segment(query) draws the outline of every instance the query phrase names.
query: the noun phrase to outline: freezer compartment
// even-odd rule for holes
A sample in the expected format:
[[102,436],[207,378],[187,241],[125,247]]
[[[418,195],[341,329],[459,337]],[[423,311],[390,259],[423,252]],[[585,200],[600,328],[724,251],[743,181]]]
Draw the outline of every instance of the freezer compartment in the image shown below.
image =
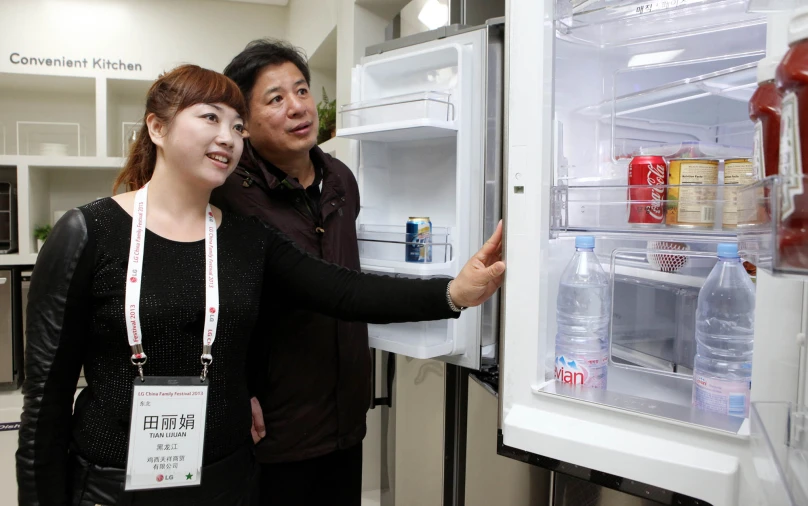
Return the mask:
[[737,211],[733,198],[738,189],[730,186],[712,184],[692,185],[658,185],[653,187],[644,185],[582,186],[569,186],[561,185],[552,187],[551,235],[556,238],[563,233],[620,234],[665,238],[695,238],[720,242],[729,240],[733,242],[736,235]]
[[773,506],[792,506],[808,504],[808,448],[806,426],[808,415],[804,407],[793,405],[787,402],[753,402],[751,408],[751,437],[755,469],[766,504]]
[[739,215],[738,238],[740,252],[759,268],[773,274],[803,276],[808,275],[808,200],[805,194],[808,183],[808,176],[772,176],[752,185],[747,186],[740,190],[738,198]]
[[396,141],[456,136],[455,110],[450,93],[427,91],[351,103],[343,106],[340,112],[340,128],[336,135],[361,140]]
[[556,29],[559,33],[578,41],[594,45],[608,46],[613,45],[617,46],[662,40],[673,37],[681,37],[695,33],[717,31],[738,25],[766,22],[762,15],[747,13],[747,0],[626,0],[622,1],[606,0],[556,0]]
[[[427,243],[408,241],[405,225],[380,225],[360,224],[358,232],[358,240],[360,261],[364,270],[427,276],[453,274],[453,253],[450,228],[445,227],[432,227],[431,239]],[[426,249],[426,262],[407,262],[408,252],[420,249]]]

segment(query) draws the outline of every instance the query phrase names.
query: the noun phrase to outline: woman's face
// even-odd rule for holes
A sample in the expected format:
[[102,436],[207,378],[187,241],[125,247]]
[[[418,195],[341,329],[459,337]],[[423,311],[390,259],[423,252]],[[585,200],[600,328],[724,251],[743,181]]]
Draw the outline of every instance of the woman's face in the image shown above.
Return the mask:
[[247,136],[244,126],[244,121],[232,107],[221,103],[215,104],[199,103],[178,112],[164,136],[152,137],[155,142],[161,149],[164,160],[172,171],[179,171],[190,181],[195,182],[210,190],[222,185],[235,168],[241,156],[243,148],[243,141]]

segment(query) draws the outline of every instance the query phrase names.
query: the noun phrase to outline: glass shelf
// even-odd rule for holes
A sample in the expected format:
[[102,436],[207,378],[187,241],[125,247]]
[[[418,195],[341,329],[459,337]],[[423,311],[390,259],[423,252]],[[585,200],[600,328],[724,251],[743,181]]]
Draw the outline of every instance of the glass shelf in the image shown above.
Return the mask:
[[805,5],[805,0],[748,0],[748,12],[761,13],[786,13]]
[[738,198],[739,218],[738,232],[739,248],[742,254],[758,267],[772,274],[802,276],[808,275],[808,197],[804,194],[808,186],[808,176],[772,176],[752,185],[746,186],[740,190]]
[[400,95],[381,99],[356,102],[342,106],[340,113],[340,127],[337,132],[337,136],[363,140],[391,142],[452,136],[456,135],[455,110],[449,93],[433,92],[429,91]]
[[[568,186],[560,185],[552,188],[552,203],[551,232],[555,238],[562,233],[587,233],[597,235],[621,235],[625,234],[652,237],[657,236],[693,238],[708,242],[735,242],[736,230],[732,225],[723,226],[725,214],[727,222],[731,221],[731,206],[724,200],[728,195],[728,190],[738,190],[724,185],[668,185],[654,187],[662,190],[661,199],[656,200],[651,197],[648,186]],[[653,216],[657,216],[656,223],[635,223],[637,217],[650,222]]]
[[432,227],[431,244],[427,247],[431,249],[431,261],[422,263],[407,261],[407,253],[410,246],[417,247],[421,244],[407,241],[406,226],[402,225],[383,225],[361,224],[358,231],[358,238],[360,261],[363,271],[385,274],[393,274],[419,277],[450,276],[454,274],[453,250],[450,240],[450,227]]
[[619,46],[662,39],[672,36],[683,36],[723,28],[753,24],[765,23],[765,17],[758,13],[747,13],[747,0],[584,0],[556,0],[556,30],[567,37],[584,43],[601,46]]
[[804,407],[795,406],[787,402],[752,402],[751,411],[751,436],[754,468],[766,504],[774,506],[794,506],[808,504],[808,434],[806,430],[806,422],[808,414]]

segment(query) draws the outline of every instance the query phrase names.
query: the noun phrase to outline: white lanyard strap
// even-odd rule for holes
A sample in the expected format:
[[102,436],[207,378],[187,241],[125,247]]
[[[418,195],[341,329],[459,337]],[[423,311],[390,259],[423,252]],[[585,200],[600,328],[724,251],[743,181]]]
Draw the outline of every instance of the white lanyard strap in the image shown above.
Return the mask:
[[[146,362],[147,358],[142,345],[143,337],[140,319],[140,298],[145,250],[148,182],[135,195],[125,295],[125,313],[128,338],[132,352],[131,361],[138,369],[141,379],[143,378],[143,366]],[[209,205],[207,204],[205,226],[205,272],[206,306],[201,361],[203,368],[201,379],[206,379],[208,366],[212,363],[212,346],[215,340],[218,321],[219,305],[218,276],[217,228],[215,218]]]

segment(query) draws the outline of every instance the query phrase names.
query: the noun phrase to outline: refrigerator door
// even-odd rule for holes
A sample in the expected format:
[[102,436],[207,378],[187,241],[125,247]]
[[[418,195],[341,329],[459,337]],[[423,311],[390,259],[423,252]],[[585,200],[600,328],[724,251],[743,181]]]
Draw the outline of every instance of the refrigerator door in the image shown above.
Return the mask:
[[[502,25],[492,25],[468,30],[453,29],[447,37],[407,46],[405,40],[397,40],[395,50],[373,49],[353,71],[352,102],[341,108],[337,136],[359,140],[359,164],[357,175],[363,206],[357,223],[361,265],[364,271],[410,277],[453,277],[484,242],[499,220],[501,159],[502,51]],[[481,363],[481,347],[485,342],[487,354],[495,358],[497,300],[484,307],[467,309],[458,320],[387,325],[369,325],[370,346],[374,348],[420,359],[440,357],[447,362],[478,369]],[[429,240],[407,234],[407,222],[416,216],[430,221]]]
[[[515,0],[508,3],[508,93],[506,133],[506,220],[505,253],[508,270],[503,296],[503,337],[501,341],[501,452],[526,452],[536,464],[579,477],[598,476],[608,488],[631,482],[640,487],[624,491],[641,496],[640,488],[664,492],[662,504],[755,505],[759,499],[751,450],[749,418],[699,411],[692,407],[695,306],[700,288],[716,261],[717,243],[737,241],[737,232],[730,220],[731,192],[722,185],[727,160],[750,157],[754,127],[747,117],[748,101],[755,88],[755,65],[767,52],[765,16],[748,12],[742,0],[703,0],[695,2],[588,2]],[[561,273],[574,253],[574,236],[595,235],[597,255],[611,282],[608,378],[605,390],[559,384],[555,358],[556,304]],[[778,279],[760,271],[757,275],[751,401],[797,401],[803,304],[802,281]],[[684,202],[698,209],[698,226],[681,226],[669,212],[660,223],[639,223],[630,213],[628,163],[637,154],[714,160],[716,183],[702,185],[700,197],[673,198],[679,186],[666,186],[661,208],[685,213]],[[654,199],[638,198],[644,210]]]

